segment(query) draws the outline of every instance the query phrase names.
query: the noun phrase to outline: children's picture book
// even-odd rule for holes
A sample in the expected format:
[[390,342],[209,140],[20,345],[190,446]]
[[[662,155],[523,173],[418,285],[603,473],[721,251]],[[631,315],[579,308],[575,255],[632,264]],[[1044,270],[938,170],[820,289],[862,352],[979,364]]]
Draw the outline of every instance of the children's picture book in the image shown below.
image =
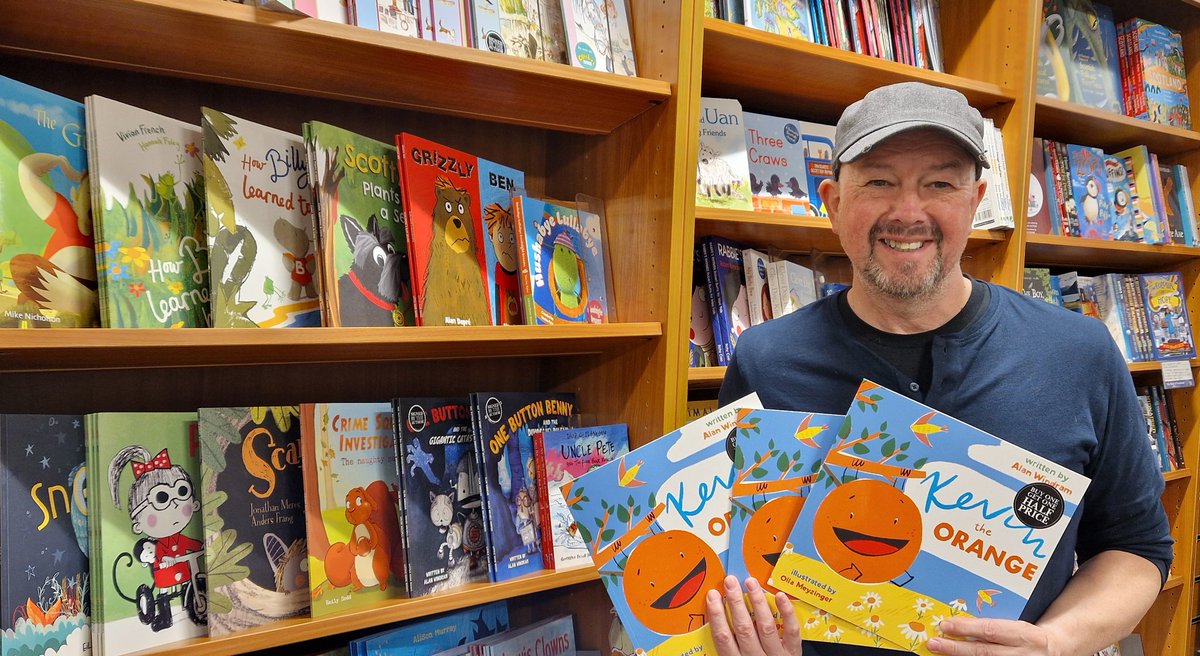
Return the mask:
[[833,178],[833,151],[836,126],[807,122],[800,122],[800,128],[803,136],[808,198],[813,208],[813,213],[818,216],[827,217],[828,213],[824,207],[818,191],[821,181]]
[[196,412],[122,412],[85,415],[88,471],[100,476],[100,487],[88,494],[89,542],[92,577],[93,647],[106,656],[129,653],[195,637],[207,636],[207,582],[203,523],[200,511],[200,460]]
[[564,64],[569,64],[567,36],[565,30],[563,11],[559,0],[536,0],[539,5],[539,35],[542,45],[542,59],[549,62]]
[[292,617],[307,616],[310,605],[304,498],[300,442],[299,406],[255,407],[202,408],[198,410],[202,506],[204,521],[206,569],[208,580],[208,620],[210,636],[218,636]]
[[100,289],[102,325],[107,328],[155,328],[206,327],[210,325],[209,257],[205,221],[204,181],[200,127],[96,95],[86,97],[89,136],[95,233]]
[[698,159],[696,205],[701,206],[745,210],[754,210],[747,156],[743,114],[740,102],[735,99],[701,97],[700,133]]
[[469,645],[471,654],[481,656],[520,656],[524,654],[554,654],[558,656],[575,656],[577,651],[572,615],[555,615],[521,626],[512,628],[507,631],[477,640]]
[[399,522],[399,484],[391,403],[377,403],[317,403],[300,405],[301,457],[306,464],[303,468],[308,555],[308,568],[312,617],[320,617],[405,595],[405,560]]
[[1184,58],[1181,32],[1174,29],[1139,18],[1132,18],[1127,23],[1130,34],[1131,52],[1129,56],[1132,67],[1136,72],[1133,93],[1145,99],[1139,110],[1131,115],[1161,124],[1191,129],[1190,108],[1187,87],[1187,72]]
[[602,13],[608,17],[608,37],[612,60],[611,67],[605,66],[607,71],[628,76],[637,76],[636,60],[632,38],[629,0],[604,0]]
[[513,209],[514,197],[524,195],[524,172],[483,158],[479,158],[478,191],[481,205],[485,237],[483,241],[485,254],[487,282],[493,325],[517,325],[523,323],[519,274],[519,249],[517,241],[517,229]]
[[788,2],[773,2],[769,0],[745,0],[744,19],[747,26],[773,33],[810,42],[814,41],[813,30],[808,5],[810,0],[792,0]]
[[527,196],[519,196],[514,202],[525,323],[541,325],[563,323],[607,323],[610,312],[608,287],[606,242],[602,215],[593,212]]
[[1133,203],[1131,180],[1126,168],[1124,159],[1107,153],[1104,157],[1104,167],[1109,187],[1113,218],[1111,233],[1112,240],[1137,242],[1141,233],[1136,216],[1136,209]]
[[1070,101],[1096,108],[1120,113],[1123,109],[1121,76],[1118,57],[1116,31],[1111,8],[1107,5],[1089,0],[1065,0],[1061,13],[1062,23],[1065,72],[1070,79]]
[[414,295],[417,300],[417,319],[420,325],[492,325],[487,282],[483,224],[479,194],[478,161],[475,156],[407,133],[397,135],[405,212],[410,241],[409,253]]
[[590,427],[547,430],[532,433],[536,472],[537,502],[542,530],[542,554],[546,569],[563,570],[591,565],[590,554],[580,536],[565,499],[558,490],[562,485],[589,471],[624,455],[629,451],[628,427],[624,424],[611,424]]
[[748,414],[762,406],[755,394],[730,403],[560,487],[613,605],[635,648],[647,653],[684,654],[694,649],[714,654],[710,628],[704,623],[705,595],[709,589],[721,589],[729,540],[730,491],[735,477],[733,462],[734,443],[754,432],[757,424],[746,421]]
[[531,432],[553,428],[567,427],[577,413],[574,393],[482,392],[471,394],[471,408],[474,427],[475,447],[479,461],[486,533],[490,581],[497,582],[543,570],[540,529],[538,524],[537,485]]
[[420,4],[417,0],[375,0],[378,17],[378,29],[382,32],[421,38],[422,34],[421,21],[419,12]]
[[937,621],[960,614],[990,618],[1017,619],[1090,483],[1086,477],[867,380],[862,381],[823,465],[828,481],[813,486],[768,584],[917,654],[930,654],[925,641],[937,634]]
[[1114,214],[1104,161],[1105,154],[1098,148],[1069,144],[1067,148],[1070,171],[1070,183],[1080,230],[1080,236],[1084,238],[1111,240]]
[[470,44],[470,32],[468,28],[468,8],[463,3],[456,0],[424,0],[423,9],[429,10],[424,12],[425,30],[424,38],[428,40],[462,46]]
[[[1047,189],[1044,146],[1041,137],[1034,137],[1031,158],[1030,179],[1027,206],[1026,229],[1029,234],[1051,234],[1051,220],[1053,215]],[[1107,155],[1105,161],[1107,171]]]
[[810,268],[784,258],[767,264],[769,294],[774,316],[781,316],[795,311],[818,299],[815,272]]
[[415,326],[416,322],[410,279],[408,246],[396,150],[394,146],[330,124],[313,121],[303,124],[304,140],[315,199],[318,245],[315,259],[320,272],[320,293],[326,326]]
[[[800,121],[744,111],[746,148],[750,177],[753,209],[762,212],[802,215],[816,215],[809,193],[804,153],[805,145]],[[762,0],[750,0],[757,3]]]
[[86,656],[91,654],[88,541],[87,475],[83,417],[78,415],[34,415],[0,414],[0,555],[0,652],[6,656],[21,654],[71,656]]
[[466,3],[469,5],[473,35],[474,47],[479,49],[502,54],[506,53],[506,45],[501,35],[500,19],[499,10],[494,0],[470,0]]
[[468,397],[458,398],[401,398],[394,401],[395,416],[406,556],[408,597],[416,597],[488,580],[488,563],[477,457]]
[[564,0],[561,7],[565,32],[568,58],[571,65],[591,70],[605,71],[630,76],[637,76],[636,60],[633,49],[629,15],[626,0],[607,2],[603,0]]
[[1187,198],[1189,182],[1184,168],[1180,165],[1161,165],[1157,166],[1161,191],[1163,213],[1168,226],[1171,239],[1171,243],[1188,246],[1194,245],[1194,239],[1188,218],[1187,205]]
[[206,107],[202,108],[203,152],[209,253],[211,265],[213,327],[283,327],[320,326],[321,322],[317,281],[314,203],[304,143],[302,137]]
[[540,4],[538,0],[499,0],[500,33],[504,43],[504,52],[511,55],[532,59],[544,59],[541,27]]
[[709,283],[710,303],[713,307],[714,315],[721,320],[722,333],[717,335],[718,352],[723,358],[722,364],[728,364],[741,333],[751,325],[742,257],[744,245],[716,236],[707,236],[703,245],[709,249]]
[[1152,167],[1150,154],[1146,146],[1135,146],[1112,154],[1123,160],[1130,191],[1130,205],[1133,211],[1135,230],[1140,242],[1150,244],[1166,243],[1170,235],[1160,208],[1155,202],[1154,183],[1157,178],[1157,171]]
[[757,325],[771,319],[774,315],[770,300],[768,270],[773,264],[769,256],[762,252],[752,248],[744,248],[742,253],[744,281],[746,289],[746,296],[749,325]]
[[471,642],[509,630],[510,624],[507,603],[501,600],[482,605],[458,609],[431,617],[405,622],[397,626],[375,634],[353,640],[350,646],[366,656],[375,656],[385,654],[433,654],[442,650]]
[[99,325],[97,278],[85,133],[85,109],[83,104],[0,75],[0,245],[0,327],[26,328],[43,327],[93,327]]
[[692,288],[689,323],[689,367],[697,367],[718,366],[718,358],[708,292],[702,247],[698,246],[694,250]]
[[1196,349],[1188,313],[1182,275],[1178,272],[1139,274],[1140,282],[1153,350],[1152,358],[1161,360],[1174,359],[1188,359],[1196,357]]

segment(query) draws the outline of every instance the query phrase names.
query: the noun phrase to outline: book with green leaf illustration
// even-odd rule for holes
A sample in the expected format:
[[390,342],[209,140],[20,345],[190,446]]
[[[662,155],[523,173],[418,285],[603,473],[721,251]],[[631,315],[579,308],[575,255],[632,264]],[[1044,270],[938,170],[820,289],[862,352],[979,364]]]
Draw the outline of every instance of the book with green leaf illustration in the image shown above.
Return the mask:
[[309,588],[298,406],[203,408],[198,411],[201,460],[201,484],[209,601],[209,631],[216,636],[309,613]]
[[204,182],[200,153],[201,133],[199,127],[94,94],[86,98],[96,249],[102,325],[107,328],[209,327],[209,261],[204,214]]

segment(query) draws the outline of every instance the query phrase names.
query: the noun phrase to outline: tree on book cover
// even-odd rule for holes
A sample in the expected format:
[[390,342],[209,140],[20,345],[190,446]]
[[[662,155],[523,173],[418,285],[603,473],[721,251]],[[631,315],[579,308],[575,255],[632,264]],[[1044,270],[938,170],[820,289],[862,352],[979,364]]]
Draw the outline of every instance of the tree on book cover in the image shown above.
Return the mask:
[[0,652],[7,656],[16,654],[74,656],[90,655],[88,537],[87,493],[83,417],[76,415],[34,415],[0,414],[0,555]]
[[567,427],[576,410],[574,393],[472,393],[471,399],[476,449],[479,461],[491,580],[497,582],[544,569],[541,553],[541,539],[538,523],[537,488],[531,431]]
[[1090,483],[1086,477],[867,380],[862,382],[822,466],[830,483],[813,487],[768,583],[777,588],[915,653],[929,655],[925,640],[936,635],[938,619],[961,614],[1004,619],[1018,618]]
[[493,323],[497,325],[517,325],[523,323],[519,277],[519,248],[517,242],[517,231],[513,209],[514,197],[524,195],[524,171],[479,158],[479,191],[486,237],[484,241],[487,280]]
[[206,561],[209,590],[208,618],[210,634],[215,636],[307,614],[310,604],[298,406],[203,408],[198,411],[201,460],[201,495],[204,517]]
[[391,403],[318,403],[300,405],[302,459],[306,464],[303,469],[310,588],[314,618],[405,596],[405,559],[399,521],[399,484]]
[[402,398],[394,401],[395,419],[398,430],[399,465],[408,574],[408,596],[415,597],[463,586],[468,583],[488,580],[488,565],[479,483],[479,471],[469,404],[465,396],[461,398]]
[[484,248],[484,235],[478,186],[478,161],[475,156],[407,133],[397,135],[405,209],[411,243],[409,250],[418,321],[422,325],[492,325]]
[[304,137],[316,202],[318,252],[316,258],[320,271],[321,295],[326,314],[323,323],[328,326],[415,326],[416,322],[410,281],[408,245],[395,146],[328,124],[313,121],[304,124]]
[[1190,359],[1197,355],[1186,303],[1186,295],[1181,274],[1177,272],[1139,274],[1153,348],[1153,357],[1157,359]]
[[515,201],[518,241],[525,322],[529,324],[583,323],[607,323],[610,311],[606,275],[607,266],[602,218],[599,214],[521,195]]
[[751,411],[762,406],[755,394],[722,407],[560,487],[611,601],[635,648],[648,653],[684,654],[694,648],[713,649],[710,629],[704,624],[705,591],[721,588],[729,539],[730,490],[734,482],[733,452],[735,441],[756,432],[757,424],[745,420]]
[[91,214],[91,201],[84,129],[85,113],[83,104],[0,75],[0,273],[0,327],[91,327],[99,325],[96,261]]

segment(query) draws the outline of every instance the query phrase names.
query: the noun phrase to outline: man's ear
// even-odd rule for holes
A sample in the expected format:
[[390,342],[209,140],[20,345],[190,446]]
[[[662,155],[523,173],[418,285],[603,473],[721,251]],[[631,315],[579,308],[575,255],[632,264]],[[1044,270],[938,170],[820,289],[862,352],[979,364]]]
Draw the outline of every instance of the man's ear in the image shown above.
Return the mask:
[[973,217],[984,197],[987,189],[987,181],[986,177],[981,175],[979,179],[975,181],[975,189],[976,195],[973,203],[971,216]]
[[840,192],[838,182],[832,179],[824,179],[820,184],[818,188],[818,194],[831,222],[833,231],[836,235],[838,231],[837,214],[838,206],[840,202]]

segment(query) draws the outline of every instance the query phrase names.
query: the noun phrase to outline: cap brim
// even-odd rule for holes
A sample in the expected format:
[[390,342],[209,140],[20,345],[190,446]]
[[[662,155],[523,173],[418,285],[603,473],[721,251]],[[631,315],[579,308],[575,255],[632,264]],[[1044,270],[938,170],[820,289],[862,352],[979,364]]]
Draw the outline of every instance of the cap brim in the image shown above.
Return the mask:
[[958,130],[940,123],[925,121],[908,121],[887,126],[866,135],[844,149],[838,159],[839,165],[852,162],[865,154],[876,145],[898,134],[912,130],[921,129],[936,129],[952,137],[984,168],[990,168],[986,153],[975,145],[972,139]]

